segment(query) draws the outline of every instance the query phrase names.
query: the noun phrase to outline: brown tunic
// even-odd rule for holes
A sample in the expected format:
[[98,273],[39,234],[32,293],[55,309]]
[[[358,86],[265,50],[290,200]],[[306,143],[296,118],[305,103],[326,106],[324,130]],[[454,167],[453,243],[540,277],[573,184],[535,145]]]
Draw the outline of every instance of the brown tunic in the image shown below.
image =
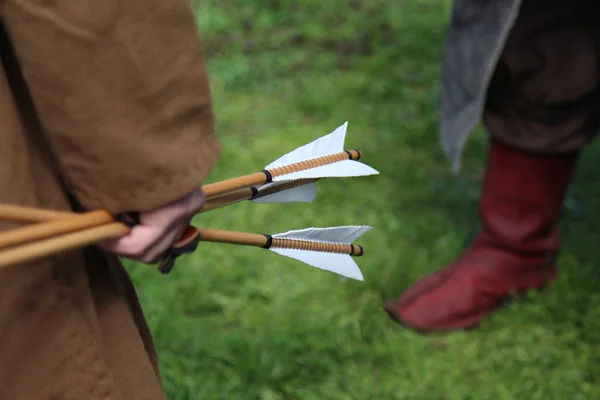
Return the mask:
[[596,0],[564,0],[548,2],[543,0],[523,0],[519,15],[509,35],[487,92],[483,121],[490,134],[499,140],[525,151],[544,154],[559,154],[581,150],[595,138],[600,127],[600,30],[595,18],[600,8]]
[[[189,0],[88,0],[68,1],[0,0],[0,202],[65,210],[71,209],[69,195],[88,209],[103,208],[113,212],[145,210],[173,201],[201,184],[218,160],[220,148],[214,136],[211,98],[197,28]],[[83,399],[164,399],[153,343],[128,275],[117,259],[92,247],[0,271],[0,399],[78,400]]]
[[560,154],[580,150],[596,137],[600,128],[600,29],[595,19],[600,8],[596,0],[497,0],[493,1],[455,0],[444,50],[440,96],[440,132],[443,149],[450,158],[456,170],[460,169],[462,153],[468,138],[478,123],[482,121],[493,138],[525,151],[546,154]]

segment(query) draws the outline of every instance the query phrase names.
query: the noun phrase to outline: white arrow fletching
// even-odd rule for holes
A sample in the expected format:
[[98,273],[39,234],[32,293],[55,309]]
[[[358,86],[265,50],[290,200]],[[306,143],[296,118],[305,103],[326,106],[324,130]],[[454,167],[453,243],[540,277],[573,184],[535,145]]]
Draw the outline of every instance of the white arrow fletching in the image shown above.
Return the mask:
[[320,269],[336,273],[342,276],[362,281],[364,281],[364,278],[358,266],[352,258],[351,256],[343,254],[329,253],[310,251],[305,251],[293,249],[288,249],[272,248],[271,251],[281,255],[295,259]]
[[335,243],[347,244],[351,244],[359,237],[374,228],[367,226],[352,226],[329,227],[325,228],[307,228],[299,230],[287,231],[289,232],[271,235],[274,237],[299,240],[307,240],[311,241]]
[[266,166],[265,169],[271,169],[310,159],[326,156],[330,154],[342,152],[344,151],[344,145],[347,126],[348,122],[346,122],[335,130],[335,131],[312,142],[302,146],[288,153]]
[[[302,202],[312,203],[316,197],[317,194],[315,181],[306,184],[259,197],[250,200],[256,203],[266,204],[271,203]],[[258,188],[259,194],[262,189],[263,190],[274,184],[270,183],[262,186]]]
[[379,174],[379,172],[368,165],[352,160],[342,160],[342,161],[305,170],[274,177],[272,181],[276,182],[284,180],[333,177],[351,177],[373,175]]
[[[344,144],[348,122],[345,123],[329,134],[286,154],[265,167],[268,170],[299,162],[326,156],[344,151]],[[365,164],[352,160],[344,160],[339,162],[310,169],[303,171],[283,175],[273,178],[274,182],[297,179],[308,178],[347,177],[374,175],[379,174],[378,171]]]
[[[292,249],[272,248],[269,249],[277,253],[303,262],[307,264],[323,270],[327,270],[346,277],[362,281],[364,280],[363,276],[357,264],[350,255]],[[351,244],[359,237],[373,228],[369,226],[343,226],[339,227],[319,228],[310,228],[298,230],[272,235],[273,237],[289,239],[334,243]]]

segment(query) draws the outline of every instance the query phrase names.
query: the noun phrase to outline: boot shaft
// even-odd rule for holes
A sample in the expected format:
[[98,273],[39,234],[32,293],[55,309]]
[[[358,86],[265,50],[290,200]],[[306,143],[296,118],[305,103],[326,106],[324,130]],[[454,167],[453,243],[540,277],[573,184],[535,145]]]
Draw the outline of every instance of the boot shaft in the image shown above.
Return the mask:
[[562,210],[565,197],[575,169],[579,153],[559,155],[541,155],[526,153],[502,144],[492,138],[490,145],[487,167],[483,182],[480,209],[480,215],[484,223],[484,228],[481,239],[497,246],[523,254],[539,255],[541,253],[556,253],[560,246],[560,236],[557,226]]

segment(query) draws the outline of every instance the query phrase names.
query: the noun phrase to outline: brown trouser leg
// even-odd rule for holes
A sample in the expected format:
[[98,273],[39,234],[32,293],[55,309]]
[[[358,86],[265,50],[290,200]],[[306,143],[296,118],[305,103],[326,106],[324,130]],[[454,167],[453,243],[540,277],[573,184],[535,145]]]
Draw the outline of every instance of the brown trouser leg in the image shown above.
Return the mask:
[[490,133],[496,140],[528,152],[555,154],[577,151],[589,143],[595,136],[600,126],[600,3],[594,0],[524,0],[518,19],[509,36],[489,88],[483,121]]

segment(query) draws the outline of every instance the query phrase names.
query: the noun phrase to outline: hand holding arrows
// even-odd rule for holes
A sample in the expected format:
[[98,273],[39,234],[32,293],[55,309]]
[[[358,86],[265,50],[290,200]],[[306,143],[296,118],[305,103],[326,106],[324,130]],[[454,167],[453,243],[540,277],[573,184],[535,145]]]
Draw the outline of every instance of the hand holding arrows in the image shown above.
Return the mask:
[[[246,200],[258,203],[293,202],[312,202],[316,195],[316,181],[323,178],[363,176],[379,174],[376,170],[358,161],[362,154],[357,150],[344,151],[347,122],[333,132],[295,150],[281,157],[267,166],[260,172],[206,185],[202,189],[207,200],[200,213],[206,212]],[[74,213],[0,204],[0,220],[32,224],[0,233],[0,267],[8,267],[71,249],[98,243],[113,238],[118,238],[128,234],[138,221],[121,219],[102,210],[79,213]],[[352,258],[364,255],[364,248],[352,242],[372,228],[368,226],[349,226],[295,230],[280,234],[265,235],[194,227],[189,226],[180,239],[161,262],[159,269],[164,272],[170,271],[177,256],[194,251],[199,241],[214,242],[261,247],[321,269],[328,270],[350,278],[363,280],[362,273]]]
[[106,252],[148,264],[158,263],[175,242],[182,237],[194,215],[198,213],[205,204],[206,198],[200,187],[194,190],[181,198],[166,205],[139,214],[138,223],[127,235],[98,243],[98,247]]

